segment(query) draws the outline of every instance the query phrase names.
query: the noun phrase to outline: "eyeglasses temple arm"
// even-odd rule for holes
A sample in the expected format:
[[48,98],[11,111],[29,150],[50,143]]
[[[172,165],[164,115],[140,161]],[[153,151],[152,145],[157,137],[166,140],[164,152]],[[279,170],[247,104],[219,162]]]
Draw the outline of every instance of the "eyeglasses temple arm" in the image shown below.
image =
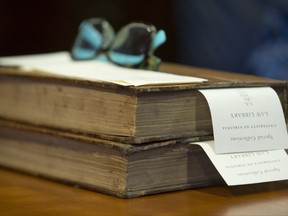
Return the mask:
[[157,31],[157,32],[153,40],[152,45],[152,49],[155,50],[166,41],[166,36],[165,31],[161,29],[162,30]]

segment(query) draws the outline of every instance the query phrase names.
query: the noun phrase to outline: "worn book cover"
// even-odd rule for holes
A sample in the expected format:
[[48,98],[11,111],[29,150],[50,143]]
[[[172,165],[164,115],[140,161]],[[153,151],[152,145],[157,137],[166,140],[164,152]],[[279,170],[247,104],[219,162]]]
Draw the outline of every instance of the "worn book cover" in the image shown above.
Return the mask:
[[[56,55],[51,55],[47,58],[36,56],[28,58],[30,65],[21,58],[17,61],[13,58],[0,58],[0,83],[0,118],[13,120],[38,126],[64,130],[79,134],[85,134],[125,143],[140,144],[164,140],[209,136],[213,135],[210,111],[206,99],[198,90],[201,89],[268,86],[272,87],[278,94],[286,117],[287,117],[287,82],[246,75],[176,65],[164,63],[160,69],[166,73],[145,71],[108,66],[100,67],[98,62],[74,62],[67,59],[67,54]],[[133,79],[134,83],[126,77],[127,73]],[[173,73],[178,76],[170,77]]]
[[2,120],[0,123],[0,166],[61,182],[83,188],[122,198],[129,198],[164,192],[224,184],[224,181],[200,146],[189,144],[190,140],[177,140],[161,141],[148,144],[136,145],[125,144],[96,138],[43,128]]

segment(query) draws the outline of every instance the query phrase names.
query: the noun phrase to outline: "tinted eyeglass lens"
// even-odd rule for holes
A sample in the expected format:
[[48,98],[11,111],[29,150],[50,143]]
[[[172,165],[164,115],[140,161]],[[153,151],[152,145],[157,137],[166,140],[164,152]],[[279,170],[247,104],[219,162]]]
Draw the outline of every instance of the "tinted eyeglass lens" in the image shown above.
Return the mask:
[[90,59],[96,57],[102,49],[106,49],[110,46],[112,41],[114,37],[114,30],[106,20],[96,18],[94,19],[87,20],[82,23],[79,28],[79,32],[72,49],[72,57],[75,59]]
[[151,48],[151,44],[156,31],[155,27],[147,25],[140,23],[133,23],[126,26],[120,30],[115,39],[108,53],[109,59],[118,64],[127,65],[136,65],[141,63],[149,53]]

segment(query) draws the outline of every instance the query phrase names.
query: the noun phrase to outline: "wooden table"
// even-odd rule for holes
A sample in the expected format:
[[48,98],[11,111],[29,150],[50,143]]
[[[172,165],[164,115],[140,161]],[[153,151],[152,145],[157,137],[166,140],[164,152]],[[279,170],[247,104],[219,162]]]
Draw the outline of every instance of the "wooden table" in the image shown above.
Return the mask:
[[13,215],[42,215],[79,215],[83,216],[88,215],[120,215],[147,216],[151,215],[160,216],[175,215],[179,216],[188,215],[219,215],[224,216],[231,215],[235,216],[248,215],[274,215],[288,215],[288,181],[261,184],[246,186],[231,187],[223,186],[198,189],[154,195],[144,197],[125,200],[81,189],[32,176],[4,169],[0,169],[0,216]]

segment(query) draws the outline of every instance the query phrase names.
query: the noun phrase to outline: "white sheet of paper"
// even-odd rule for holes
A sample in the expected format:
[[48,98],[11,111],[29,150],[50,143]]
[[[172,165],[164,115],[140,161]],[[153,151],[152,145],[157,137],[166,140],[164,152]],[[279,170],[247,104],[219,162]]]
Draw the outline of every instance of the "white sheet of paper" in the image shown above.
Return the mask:
[[261,151],[253,152],[249,152],[226,154],[215,154],[213,145],[215,145],[214,141],[208,141],[206,142],[197,142],[191,144],[197,144],[201,146],[204,150],[220,174],[228,185],[240,185],[275,181],[284,180],[288,179],[288,156],[284,149],[278,150]]
[[280,101],[276,92],[271,87],[259,87],[255,88],[233,88],[206,90],[199,90],[204,95],[208,102],[211,113],[216,153],[225,153],[281,149],[288,148],[288,139],[286,125],[284,116]]
[[194,77],[177,75],[161,72],[121,67],[110,63],[95,60],[81,61],[73,61],[70,57],[68,52],[59,52],[57,53],[41,54],[20,56],[4,57],[0,58],[0,65],[7,65],[5,66],[14,65],[20,65],[27,71],[35,69],[40,71],[47,72],[61,76],[72,77],[86,80],[110,82],[125,86],[136,86],[162,84],[192,83],[208,81],[205,79]]

